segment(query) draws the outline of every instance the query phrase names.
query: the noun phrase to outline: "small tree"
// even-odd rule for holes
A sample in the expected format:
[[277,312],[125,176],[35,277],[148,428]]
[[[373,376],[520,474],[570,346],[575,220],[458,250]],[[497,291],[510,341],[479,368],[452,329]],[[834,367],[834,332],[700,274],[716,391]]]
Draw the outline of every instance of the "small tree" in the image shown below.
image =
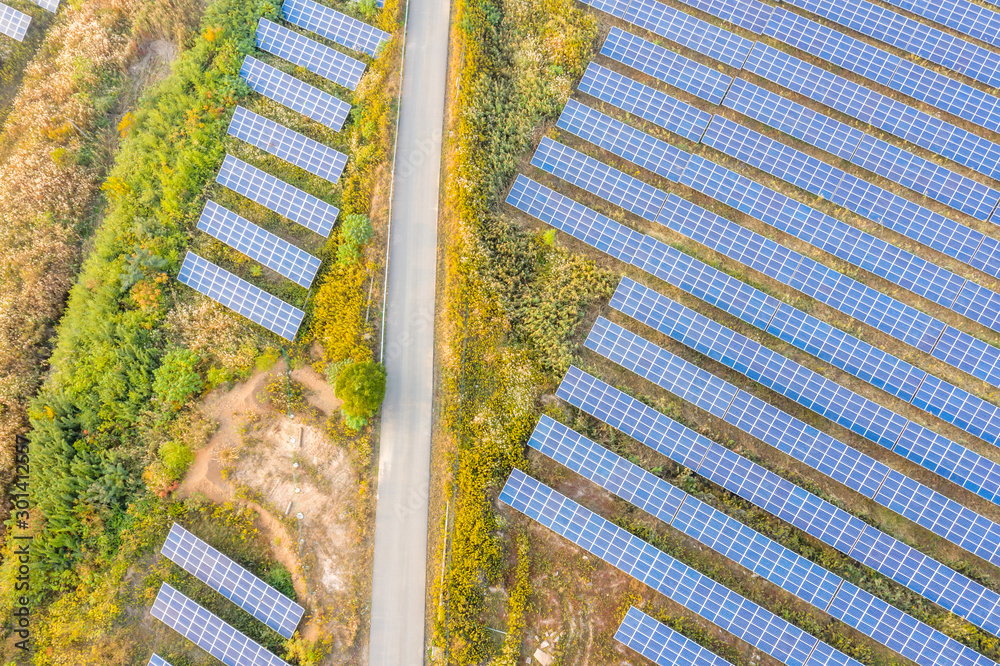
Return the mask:
[[356,430],[364,426],[369,418],[376,412],[384,399],[386,379],[386,374],[382,365],[371,361],[365,361],[350,365],[341,371],[336,378],[335,389],[337,397],[343,401],[341,408],[348,426]]
[[361,248],[369,242],[373,235],[373,228],[368,217],[362,214],[352,214],[346,216],[341,227],[341,240],[337,250],[337,262],[342,265],[356,263],[361,257]]
[[201,391],[203,384],[202,376],[194,369],[198,361],[197,355],[189,349],[181,348],[176,348],[171,350],[164,356],[161,364],[154,373],[153,392],[159,399],[173,410],[179,410],[191,396]]

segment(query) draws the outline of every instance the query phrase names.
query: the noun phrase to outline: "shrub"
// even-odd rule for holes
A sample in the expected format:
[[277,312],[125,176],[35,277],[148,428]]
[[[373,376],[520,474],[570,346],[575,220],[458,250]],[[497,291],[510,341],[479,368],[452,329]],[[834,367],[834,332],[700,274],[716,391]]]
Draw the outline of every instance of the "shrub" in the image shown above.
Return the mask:
[[192,450],[188,446],[181,442],[169,441],[160,446],[158,452],[160,459],[165,469],[174,479],[178,479],[183,475],[194,460],[195,456]]
[[187,400],[201,390],[204,384],[201,375],[194,369],[199,359],[192,351],[182,348],[174,348],[165,355],[161,364],[154,373],[153,392],[158,399],[175,411],[182,407]]
[[340,265],[357,263],[362,255],[361,250],[371,239],[373,235],[373,228],[368,216],[360,214],[346,215],[341,228],[341,240],[337,250],[337,261]]
[[327,361],[333,363],[348,360],[354,363],[371,359],[371,351],[365,339],[370,329],[366,321],[367,301],[364,286],[368,273],[360,263],[345,265],[335,265],[324,280],[316,295],[312,327],[313,333],[324,349]]
[[335,385],[336,396],[343,401],[341,408],[350,426],[352,419],[368,419],[377,411],[383,400],[385,392],[386,374],[383,365],[371,361],[364,361],[347,367],[339,373]]

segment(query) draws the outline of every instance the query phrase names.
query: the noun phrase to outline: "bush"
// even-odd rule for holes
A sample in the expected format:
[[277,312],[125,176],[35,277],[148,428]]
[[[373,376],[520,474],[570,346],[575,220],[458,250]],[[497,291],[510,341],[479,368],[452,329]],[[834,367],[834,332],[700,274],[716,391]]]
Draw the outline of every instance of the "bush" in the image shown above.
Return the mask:
[[373,228],[368,216],[360,214],[346,215],[341,228],[341,240],[337,250],[337,262],[342,265],[355,263],[360,260],[362,248],[370,241],[373,235]]
[[356,424],[359,419],[366,420],[376,413],[384,398],[386,379],[386,375],[383,365],[371,361],[366,361],[349,366],[339,373],[335,385],[336,396],[343,401],[341,408],[349,426],[353,427],[352,418]]
[[170,441],[160,446],[158,453],[161,461],[165,469],[174,479],[178,479],[183,475],[194,460],[195,456],[192,450],[186,445],[180,442]]
[[204,384],[201,376],[195,369],[199,358],[190,350],[182,348],[175,348],[167,353],[163,358],[162,364],[154,371],[153,393],[162,402],[175,411],[181,408],[188,399],[199,392]]
[[367,276],[366,269],[359,263],[347,265],[335,265],[324,280],[316,295],[313,317],[312,332],[323,347],[327,361],[334,363],[346,360],[357,362],[370,360],[372,353],[366,342],[366,337],[370,329],[366,321],[367,301],[364,286]]

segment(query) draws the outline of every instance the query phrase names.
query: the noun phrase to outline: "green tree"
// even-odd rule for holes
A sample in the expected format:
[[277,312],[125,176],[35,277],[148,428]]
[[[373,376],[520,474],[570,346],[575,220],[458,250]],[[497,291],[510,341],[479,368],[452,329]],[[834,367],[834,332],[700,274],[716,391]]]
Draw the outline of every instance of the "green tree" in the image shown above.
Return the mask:
[[174,410],[180,409],[187,400],[202,389],[203,385],[202,377],[195,369],[198,359],[197,355],[190,350],[183,348],[176,348],[171,350],[164,356],[161,364],[154,373],[153,390],[155,396]]
[[341,408],[347,424],[354,429],[360,429],[378,409],[384,399],[386,379],[385,369],[381,364],[371,361],[366,361],[349,365],[338,374],[335,384],[336,396],[343,401]]
[[343,265],[355,263],[361,258],[361,248],[370,241],[373,235],[373,228],[368,216],[361,214],[346,215],[341,227],[341,240],[337,250],[337,262]]

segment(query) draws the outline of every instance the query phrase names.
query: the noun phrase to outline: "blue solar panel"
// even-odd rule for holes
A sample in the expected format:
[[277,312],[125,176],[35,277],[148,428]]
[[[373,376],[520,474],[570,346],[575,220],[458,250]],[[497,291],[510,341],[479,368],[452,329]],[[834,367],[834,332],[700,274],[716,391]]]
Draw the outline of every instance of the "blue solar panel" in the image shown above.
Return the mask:
[[721,102],[733,79],[713,69],[613,26],[601,50],[601,54],[654,77],[668,84],[716,104]]
[[616,640],[660,666],[732,666],[729,662],[715,655],[697,644],[631,606],[615,635]]
[[1000,295],[980,285],[968,281],[952,306],[953,310],[994,330],[1000,329]]
[[265,18],[261,18],[256,33],[256,41],[257,47],[304,68],[334,83],[348,88],[352,90],[356,88],[366,68],[365,64]]
[[326,93],[248,55],[243,62],[240,74],[252,89],[336,131],[340,131],[352,106]]
[[635,163],[667,179],[677,182],[684,169],[689,154],[664,142],[574,100],[569,99],[557,123],[558,127],[584,139],[615,154],[629,159]]
[[845,35],[801,16],[787,11],[779,7],[774,9],[764,34],[867,78],[884,85],[888,84],[902,59],[883,50]]
[[892,449],[896,453],[921,465],[987,499],[996,502],[1000,493],[1000,466],[946,438],[911,422]]
[[172,666],[171,664],[158,655],[154,653],[151,657],[147,665],[148,666]]
[[891,4],[918,15],[949,27],[957,31],[989,43],[995,46],[1000,46],[1000,14],[965,0],[950,0],[946,3],[929,0],[886,0]]
[[654,0],[632,0],[624,17],[625,20],[667,39],[737,68],[742,66],[753,45],[751,41]]
[[949,326],[942,331],[939,339],[931,351],[931,355],[995,386],[1000,387],[1000,349],[959,330]]
[[[817,639],[664,553],[606,520],[515,469],[511,473],[500,495],[501,501],[649,586],[696,614],[783,662],[804,664],[817,643]],[[857,663],[844,657],[842,663]]]
[[684,137],[695,141],[699,140],[711,119],[711,115],[654,89],[594,63],[590,63],[577,88],[582,92],[604,101]]
[[856,164],[978,219],[983,220],[988,218],[1000,200],[1000,192],[902,149],[870,136],[865,136],[851,161]]
[[4,4],[0,3],[0,33],[19,41],[23,41],[31,21],[30,15],[18,11]]
[[757,34],[761,34],[773,8],[755,0],[683,0],[684,4],[695,8],[744,28]]
[[210,235],[283,276],[288,278],[305,288],[309,288],[320,266],[320,260],[290,243],[214,202],[209,199],[199,219],[198,229]]
[[304,312],[273,296],[192,252],[188,252],[178,275],[178,280],[241,315],[288,340],[293,340],[304,316]]
[[1000,526],[909,478],[891,469],[875,500],[879,503],[925,528],[994,564],[1000,564]]
[[726,96],[723,105],[808,143],[845,159],[850,159],[864,135],[861,131],[739,78],[736,78]]
[[633,213],[650,221],[655,220],[665,198],[663,192],[604,164],[586,155],[544,136],[532,159],[532,165],[620,206]]
[[857,544],[850,554],[853,558],[962,617],[967,618],[975,625],[995,634],[1000,630],[1000,596],[995,592],[931,559],[925,555],[870,526],[866,526]]
[[911,401],[914,405],[991,443],[1000,445],[1000,408],[934,376],[928,375]]
[[892,11],[863,0],[847,3],[839,3],[832,0],[790,0],[789,4],[805,9],[862,33],[898,47],[916,55],[959,72],[992,86],[1000,86],[1000,61],[988,50]]
[[150,611],[151,615],[207,652],[227,666],[289,666],[284,661],[166,583],[162,583]]
[[[994,276],[1000,278],[1000,244],[981,233],[852,175],[840,172],[842,180],[831,200],[894,231]],[[736,79],[725,100],[724,105],[819,148],[850,160],[865,134],[858,130],[740,79]],[[825,197],[827,180],[813,179],[806,168],[796,184]],[[827,168],[810,156],[806,156],[815,169],[825,172]],[[781,166],[782,160],[774,160],[774,169]]]
[[231,155],[227,155],[217,178],[217,182],[292,221],[323,236],[328,237],[336,221],[338,209]]
[[994,178],[1000,176],[1000,146],[914,108],[880,94],[799,59],[758,42],[748,58],[745,66],[747,70],[844,113]]
[[313,32],[353,50],[376,56],[380,46],[391,38],[390,34],[344,14],[309,0],[284,0],[282,4],[282,12],[285,19],[295,25]]
[[627,11],[630,0],[584,0],[583,4],[588,5],[596,9],[603,11],[619,18],[623,18]]
[[1000,129],[1000,99],[982,91],[909,61],[902,61],[888,86],[903,93],[993,131]]
[[53,13],[57,12],[60,4],[60,0],[30,0],[35,4]]
[[[678,433],[704,443],[705,458],[695,470],[733,492],[918,592],[983,628],[992,630],[1000,613],[991,600],[999,596],[887,535],[877,536],[876,531],[856,518],[733,453],[685,429]],[[888,474],[876,498],[879,502],[953,542],[993,562],[1000,561],[1000,527],[911,479],[872,461]],[[689,458],[690,447],[678,454],[663,435],[673,422],[658,412],[572,366],[556,393],[560,398],[679,462]],[[863,547],[862,531],[884,548],[891,548],[895,559],[904,558],[907,565],[893,565],[893,559],[871,554]],[[969,590],[970,596],[955,594],[956,589]],[[740,392],[733,407],[747,394]]]
[[269,119],[238,106],[228,129],[228,133],[287,162],[333,183],[337,183],[348,158],[341,153]]

